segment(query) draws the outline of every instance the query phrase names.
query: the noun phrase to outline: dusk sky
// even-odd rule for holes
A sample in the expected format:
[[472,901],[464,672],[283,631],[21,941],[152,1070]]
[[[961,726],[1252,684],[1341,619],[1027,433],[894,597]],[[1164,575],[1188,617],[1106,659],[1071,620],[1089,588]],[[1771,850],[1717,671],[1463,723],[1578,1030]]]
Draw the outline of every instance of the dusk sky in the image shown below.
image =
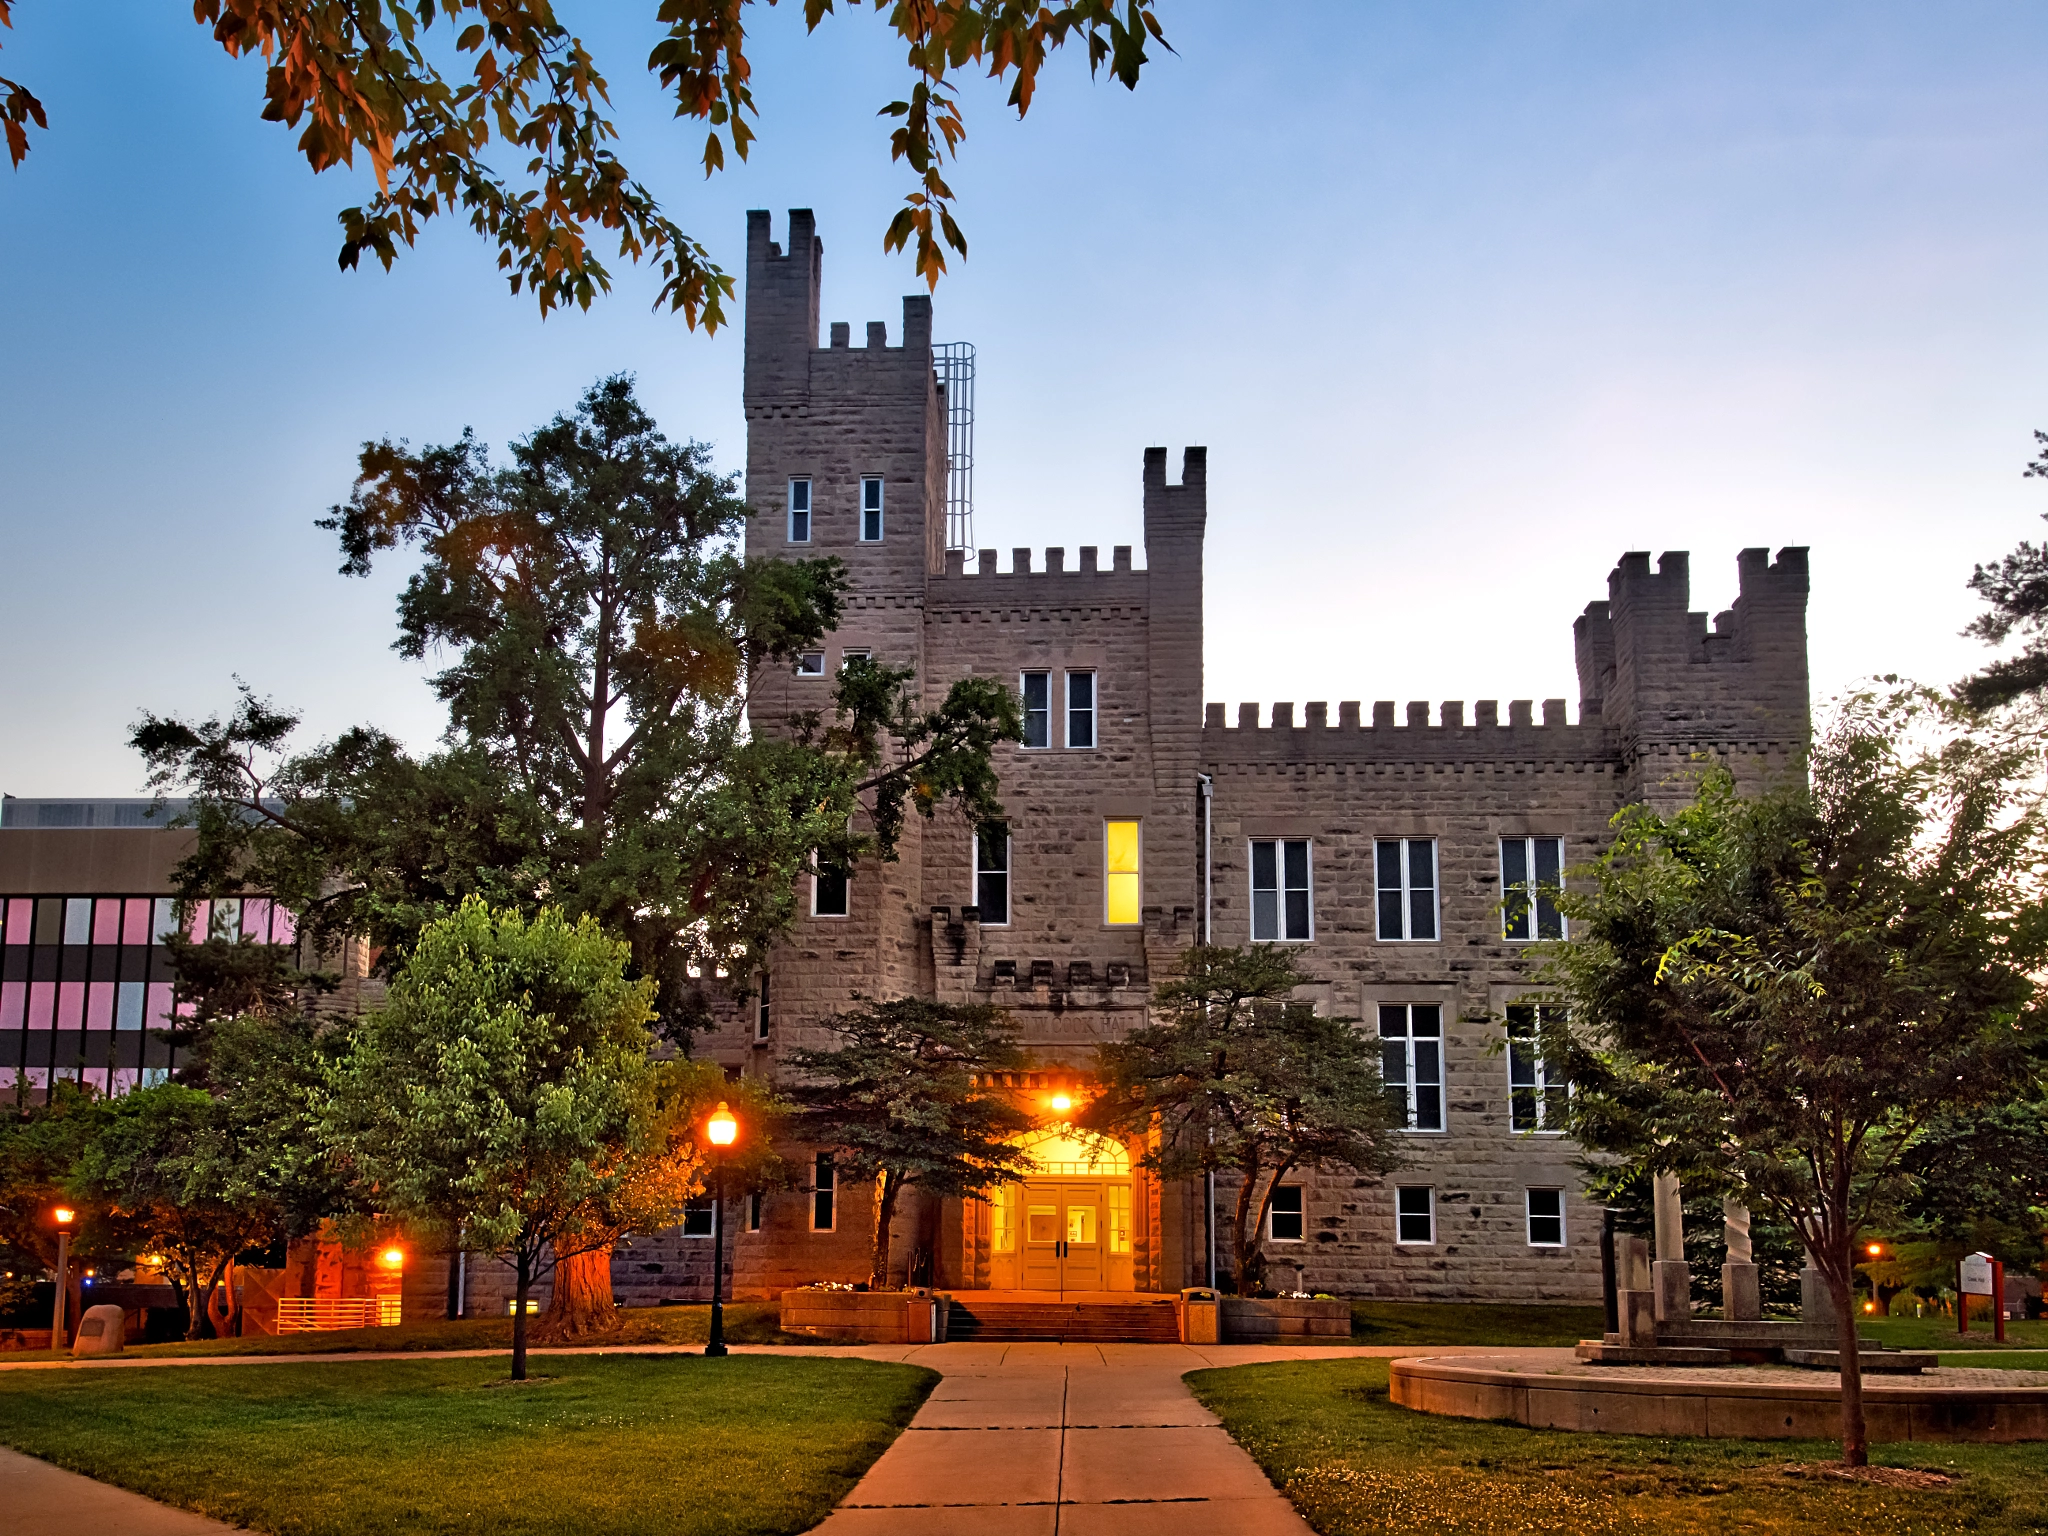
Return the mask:
[[[1728,605],[1740,547],[1812,546],[1815,700],[1884,671],[1944,684],[1978,664],[1969,570],[2039,531],[2048,485],[2020,477],[2048,415],[2048,9],[2036,4],[1361,3],[1254,6],[1162,2],[1169,38],[1135,94],[1059,58],[1022,125],[985,86],[967,92],[969,139],[951,176],[972,250],[937,289],[935,337],[979,348],[977,545],[1140,544],[1140,457],[1148,444],[1210,448],[1206,696],[1217,701],[1577,698],[1569,627],[1624,550],[1691,550],[1697,610]],[[237,677],[307,714],[309,738],[368,720],[425,747],[440,725],[424,671],[388,650],[401,561],[350,581],[314,520],[347,494],[362,439],[450,440],[467,424],[495,446],[542,423],[600,375],[628,370],[669,435],[707,440],[726,469],[744,463],[739,328],[707,338],[648,308],[657,282],[632,268],[591,312],[541,319],[464,224],[443,220],[391,271],[337,272],[335,212],[363,195],[362,178],[310,175],[285,128],[259,121],[261,62],[228,60],[180,4],[30,3],[0,37],[0,71],[36,89],[51,118],[20,171],[0,170],[0,626],[0,789],[19,795],[132,795],[142,774],[124,739],[139,712],[225,709]],[[563,5],[611,78],[627,162],[730,272],[743,271],[745,209],[813,207],[825,248],[824,319],[897,324],[913,271],[880,237],[907,184],[874,111],[900,92],[896,44],[872,13],[838,15],[806,39],[794,4],[755,16],[760,139],[751,162],[704,181],[700,126],[679,126],[643,67],[654,2]]]

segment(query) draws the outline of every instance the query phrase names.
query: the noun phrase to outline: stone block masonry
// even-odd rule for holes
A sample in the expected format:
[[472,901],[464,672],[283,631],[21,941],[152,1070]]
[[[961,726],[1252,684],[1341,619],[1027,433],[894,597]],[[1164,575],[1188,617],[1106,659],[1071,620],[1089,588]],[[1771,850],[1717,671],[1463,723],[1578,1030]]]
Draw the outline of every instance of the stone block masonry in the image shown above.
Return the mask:
[[[1202,934],[1232,946],[1270,937],[1298,945],[1315,1004],[1377,1035],[1383,1010],[1422,1008],[1434,1020],[1430,1122],[1402,1135],[1409,1166],[1379,1182],[1312,1172],[1300,1177],[1300,1211],[1263,1244],[1270,1285],[1346,1295],[1533,1302],[1598,1300],[1597,1212],[1579,1195],[1572,1147],[1544,1125],[1526,1079],[1541,1067],[1506,1048],[1506,1011],[1534,990],[1541,948],[1507,919],[1510,859],[1577,866],[1602,851],[1612,815],[1631,801],[1674,802],[1710,758],[1754,784],[1795,765],[1809,735],[1805,549],[1741,551],[1737,602],[1713,620],[1691,611],[1687,554],[1624,553],[1570,636],[1580,697],[1533,700],[1225,705],[1202,700],[1207,450],[1147,448],[1137,469],[1144,547],[992,550],[946,550],[944,395],[932,358],[930,300],[906,298],[894,347],[886,325],[833,323],[820,346],[822,245],[809,212],[795,211],[778,246],[767,213],[750,214],[746,306],[749,557],[837,556],[853,580],[845,614],[810,675],[759,679],[750,715],[758,731],[828,703],[831,678],[850,651],[913,668],[927,704],[970,675],[1041,690],[1047,708],[1034,743],[998,749],[1008,846],[999,882],[984,881],[973,830],[951,811],[911,824],[896,861],[854,870],[847,915],[806,916],[772,958],[768,1037],[758,1041],[751,1006],[704,1040],[706,1051],[737,1069],[774,1075],[788,1049],[830,1040],[821,1024],[859,995],[995,1002],[1016,1017],[1036,1067],[1008,1089],[1036,1110],[1051,1083],[1085,1086],[1096,1047],[1147,1018],[1153,989]],[[866,1277],[870,1192],[843,1186],[833,1231],[814,1231],[811,1181],[765,1196],[760,1230],[735,1232],[733,1279],[746,1294]],[[1198,1185],[1163,1184],[1139,1171],[1131,1199],[1135,1284],[1164,1292],[1204,1282],[1210,1226]],[[995,1228],[985,1207],[911,1198],[893,1236],[899,1271],[944,1287],[988,1283]],[[1110,823],[1138,823],[1137,911],[1113,911],[1108,900]],[[1298,918],[1269,936],[1254,911],[1290,893],[1256,887],[1282,866],[1299,872]],[[1385,889],[1381,863],[1390,844],[1412,849],[1423,891]],[[1421,900],[1426,933],[1382,922],[1381,902]],[[641,1261],[694,1274],[694,1249],[659,1256],[643,1241]],[[815,1149],[792,1148],[791,1166],[808,1170]]]

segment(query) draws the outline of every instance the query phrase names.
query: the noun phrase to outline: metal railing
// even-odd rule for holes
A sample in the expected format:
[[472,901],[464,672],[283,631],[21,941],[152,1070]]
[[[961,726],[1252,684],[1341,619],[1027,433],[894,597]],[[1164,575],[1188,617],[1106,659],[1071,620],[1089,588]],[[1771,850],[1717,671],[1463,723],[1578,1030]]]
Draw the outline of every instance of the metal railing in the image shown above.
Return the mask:
[[373,1297],[323,1298],[279,1298],[277,1315],[278,1333],[327,1331],[382,1326],[397,1326],[401,1321],[401,1297],[396,1295]]

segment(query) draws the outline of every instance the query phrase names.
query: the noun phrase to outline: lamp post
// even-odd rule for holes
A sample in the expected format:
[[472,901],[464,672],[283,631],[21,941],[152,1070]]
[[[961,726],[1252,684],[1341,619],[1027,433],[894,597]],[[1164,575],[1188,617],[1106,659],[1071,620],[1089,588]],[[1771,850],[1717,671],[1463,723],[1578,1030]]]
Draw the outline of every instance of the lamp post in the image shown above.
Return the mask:
[[706,1123],[706,1136],[712,1147],[714,1190],[713,1228],[713,1295],[708,1341],[703,1354],[708,1357],[722,1357],[728,1353],[723,1337],[722,1290],[723,1182],[725,1153],[737,1141],[738,1123],[725,1102],[721,1101]]
[[51,1349],[63,1350],[67,1318],[69,1242],[71,1227],[76,1215],[73,1209],[60,1207],[53,1212],[58,1232],[58,1248],[56,1272],[56,1287],[51,1334]]

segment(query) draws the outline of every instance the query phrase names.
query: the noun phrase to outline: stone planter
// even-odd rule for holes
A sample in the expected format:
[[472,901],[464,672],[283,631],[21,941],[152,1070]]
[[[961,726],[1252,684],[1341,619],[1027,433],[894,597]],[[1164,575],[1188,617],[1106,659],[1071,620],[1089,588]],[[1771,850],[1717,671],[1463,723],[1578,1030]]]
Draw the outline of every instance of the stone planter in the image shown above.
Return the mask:
[[1304,1338],[1349,1339],[1352,1331],[1351,1305],[1343,1299],[1234,1298],[1225,1296],[1221,1301],[1223,1333],[1226,1342],[1249,1343]]
[[786,1332],[853,1342],[892,1343],[936,1342],[944,1339],[944,1302],[924,1292],[858,1292],[807,1287],[785,1291],[780,1296],[780,1327]]

